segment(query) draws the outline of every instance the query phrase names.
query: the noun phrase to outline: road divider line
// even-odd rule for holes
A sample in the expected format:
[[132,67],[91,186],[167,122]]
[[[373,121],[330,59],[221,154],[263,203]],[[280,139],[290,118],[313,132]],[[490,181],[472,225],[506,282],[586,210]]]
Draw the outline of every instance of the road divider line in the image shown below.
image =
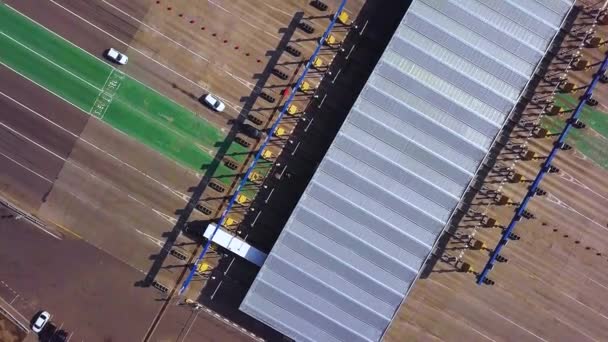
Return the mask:
[[1,152],[0,151],[0,155],[8,159],[19,166],[25,169],[31,173],[48,182],[53,185],[53,181],[42,175],[33,170],[17,161],[16,160]]
[[4,127],[20,137],[24,139],[45,151],[57,158],[63,161],[66,161],[67,159],[61,156],[40,144],[16,130],[0,121],[0,126]]
[[250,23],[250,22],[238,16],[231,12],[227,9],[223,7],[219,4],[211,0],[207,0],[209,3],[213,5],[230,14],[231,16],[236,17],[241,21],[250,26],[258,30],[263,32],[268,35],[276,39],[280,39],[280,37],[270,33],[259,27]]
[[97,90],[98,90],[102,91],[94,85],[85,80],[79,76],[73,73],[67,69],[54,62],[48,58],[37,52],[26,45],[11,37],[5,33],[0,31],[0,34],[4,36],[33,53],[38,56],[45,60],[51,64],[54,65],[69,74],[86,84]]

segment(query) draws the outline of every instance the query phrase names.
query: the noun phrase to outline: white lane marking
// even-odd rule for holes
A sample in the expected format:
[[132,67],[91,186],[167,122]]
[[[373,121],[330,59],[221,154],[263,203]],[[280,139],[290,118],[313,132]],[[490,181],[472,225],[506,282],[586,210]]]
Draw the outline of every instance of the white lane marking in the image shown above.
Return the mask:
[[8,159],[19,166],[25,169],[31,173],[48,182],[52,184],[54,182],[53,181],[42,175],[33,170],[17,161],[16,160],[1,152],[0,151],[0,155]]
[[280,39],[280,37],[269,32],[261,28],[238,16],[228,10],[215,2],[211,0],[207,0],[209,3],[219,8],[233,16],[238,18],[239,20],[252,27],[256,29],[265,33],[265,34],[270,36],[276,39]]
[[588,191],[605,200],[608,200],[608,197],[605,196],[595,191],[584,183],[566,172],[562,171],[560,175],[560,177],[578,186],[583,188]]
[[[194,51],[181,43],[168,36],[159,30],[152,26],[146,23],[127,13],[123,10],[105,0],[100,0],[109,6],[122,13],[126,16],[130,18],[141,25],[149,29],[178,46],[184,49],[192,54],[217,68],[221,70],[229,76],[233,78],[239,82],[250,90],[256,88],[254,84],[243,79],[235,75],[231,72],[222,66],[212,62],[207,58]],[[220,96],[218,96],[221,100],[225,102],[234,108],[238,110],[236,105],[232,104],[226,99]],[[223,9],[228,12],[227,10],[220,6]],[[129,48],[134,49],[132,46]]]
[[140,234],[145,236],[148,239],[153,242],[153,244],[165,250],[171,250],[166,247],[164,242],[162,240],[155,237],[140,230],[136,228],[135,227],[136,232]]
[[165,190],[187,202],[188,200],[188,196],[176,190],[175,190],[129,164],[123,161],[117,157],[95,145],[87,140],[80,137],[76,134],[65,128],[25,105],[9,96],[1,91],[0,90],[0,95],[5,97],[44,120],[63,131],[85,143],[100,152],[117,161],[123,165],[138,173],[148,179],[154,182]]
[[291,17],[292,15],[292,14],[282,10],[274,6],[270,5],[266,3],[263,4],[268,7],[285,15]]
[[[0,122],[0,126],[2,126],[26,140],[57,158],[63,161],[72,165],[79,170],[85,174],[97,180],[101,183],[113,189],[129,198],[142,206],[151,210],[156,213],[161,213],[160,211],[147,204],[131,195],[131,193],[127,192],[116,186],[112,183],[101,178],[78,164],[59,155],[26,136],[14,129],[4,123]],[[161,217],[170,223],[174,224],[177,221],[174,219],[168,219],[169,215],[162,215]]]
[[547,340],[543,338],[531,331],[517,323],[513,321],[507,317],[494,310],[490,307],[486,308],[503,319],[533,336],[542,341],[547,342],[549,342]]
[[[474,297],[470,297],[477,303],[475,304],[483,306],[488,309],[493,313],[507,321],[523,330],[528,333],[545,342],[549,342],[548,341],[539,336],[535,334],[529,330],[513,321],[505,316],[490,308],[484,303],[480,300]],[[443,284],[431,278],[428,278],[428,281],[447,290],[451,290],[450,288]]]
[[0,126],[2,126],[24,139],[45,151],[57,158],[63,161],[66,161],[66,158],[63,157],[33,140],[28,137],[2,122],[0,122]]
[[208,2],[217,7],[228,13],[232,13],[231,12],[223,7],[217,3],[211,0],[207,0]]
[[561,323],[567,326],[573,330],[588,338],[589,340],[597,342],[600,342],[600,340],[598,340],[584,332],[583,330],[577,328],[577,327],[558,317],[553,317],[556,319]]
[[608,287],[604,285],[599,282],[588,276],[587,275],[587,279],[591,280],[592,282],[601,287],[605,289],[606,290],[608,290]]
[[606,320],[608,320],[608,317],[600,312],[589,306],[583,303],[577,299],[573,297],[565,292],[561,291],[563,295],[569,298],[580,305],[584,307],[595,314],[600,316]]
[[548,201],[553,203],[566,209],[579,215],[598,226],[604,230],[608,230],[608,228],[589,217],[581,213],[564,202],[551,193],[548,193],[548,196],[544,197]]
[[[165,69],[169,71],[191,84],[200,89],[204,91],[210,91],[210,89],[202,86],[198,83],[181,74],[168,66],[158,61],[140,50],[135,48],[131,46],[125,42],[99,27],[94,24],[86,19],[60,4],[53,0],[49,0],[50,2],[63,9],[67,12],[71,14],[93,27],[114,39],[124,45],[128,48],[140,54]],[[228,106],[233,108],[235,111],[239,112],[240,110],[236,108],[237,106],[223,98],[222,99]],[[163,97],[165,96],[161,94]]]
[[102,90],[94,85],[68,70],[46,57],[42,55],[36,51],[25,45],[13,38],[3,32],[0,32],[0,34],[6,37],[21,46],[38,56],[45,60],[51,64],[54,65],[69,74],[76,78],[82,82],[97,90]]

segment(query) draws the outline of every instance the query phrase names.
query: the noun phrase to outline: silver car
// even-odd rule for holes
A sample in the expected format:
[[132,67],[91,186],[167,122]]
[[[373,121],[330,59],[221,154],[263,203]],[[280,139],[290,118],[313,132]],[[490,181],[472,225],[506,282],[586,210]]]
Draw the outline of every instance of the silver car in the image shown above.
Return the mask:
[[117,50],[113,48],[110,48],[106,53],[106,57],[111,60],[119,64],[123,65],[127,64],[128,60],[128,57]]
[[218,112],[222,112],[225,108],[225,104],[211,94],[207,94],[203,99],[203,102],[207,105],[213,109]]
[[45,311],[41,311],[37,316],[34,321],[32,325],[32,330],[37,333],[40,333],[43,329],[50,319],[51,315],[47,312]]

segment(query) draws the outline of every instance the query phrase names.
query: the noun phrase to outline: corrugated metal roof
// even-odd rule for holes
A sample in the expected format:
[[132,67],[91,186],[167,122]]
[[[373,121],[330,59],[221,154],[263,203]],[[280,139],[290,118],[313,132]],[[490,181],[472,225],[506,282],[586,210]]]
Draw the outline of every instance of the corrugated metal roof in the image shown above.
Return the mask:
[[418,273],[468,184],[555,35],[572,4],[570,0],[415,0],[412,4],[294,211],[242,304],[241,310],[298,341],[375,341],[379,340]]

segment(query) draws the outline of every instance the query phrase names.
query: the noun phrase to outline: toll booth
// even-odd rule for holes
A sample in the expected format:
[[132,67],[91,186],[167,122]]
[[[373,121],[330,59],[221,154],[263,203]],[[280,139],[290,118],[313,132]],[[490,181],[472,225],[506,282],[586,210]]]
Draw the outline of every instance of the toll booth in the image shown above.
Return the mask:
[[348,25],[349,23],[349,14],[344,11],[342,11],[338,16],[337,21],[341,23],[341,24]]
[[317,56],[318,57],[315,57],[312,64],[314,68],[318,69],[322,67],[323,67],[324,63],[322,59],[321,58]]
[[[212,242],[213,242],[231,252],[247,260],[260,267],[263,265],[268,255],[255,248],[237,236],[235,236],[220,227],[214,236]],[[209,224],[204,233],[204,238],[210,239],[211,236],[216,227],[215,223]]]

